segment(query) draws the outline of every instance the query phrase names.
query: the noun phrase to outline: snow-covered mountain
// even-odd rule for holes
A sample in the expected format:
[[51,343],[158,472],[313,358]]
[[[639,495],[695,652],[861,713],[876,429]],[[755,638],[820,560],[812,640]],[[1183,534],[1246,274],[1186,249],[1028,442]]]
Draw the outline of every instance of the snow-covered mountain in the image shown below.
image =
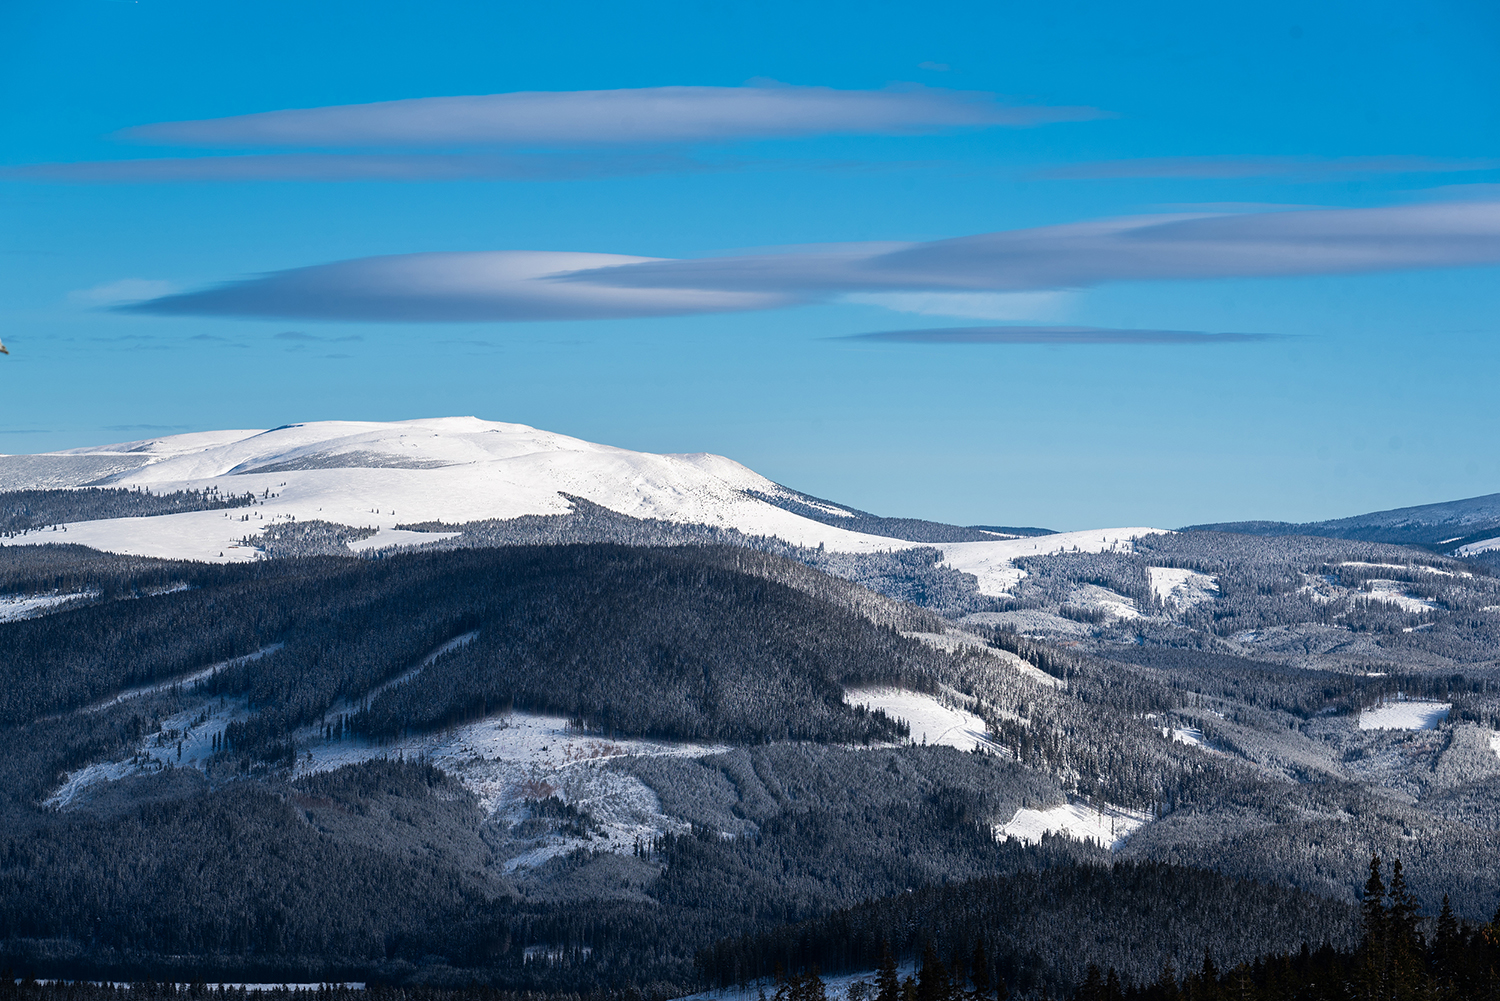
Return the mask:
[[[571,494],[627,516],[726,528],[840,552],[870,552],[913,547],[917,543],[825,524],[776,505],[778,498],[805,505],[808,499],[723,456],[708,454],[649,454],[594,443],[521,425],[453,417],[382,423],[330,421],[290,425],[274,429],[200,432],[38,455],[0,457],[0,488],[11,490],[94,486],[139,487],[158,493],[213,488],[225,494],[253,493],[262,500],[252,509],[213,510],[71,523],[60,529],[3,540],[7,545],[65,541],[119,553],[212,561],[253,560],[256,550],[239,542],[269,525],[294,519],[380,529],[352,546],[365,549],[431,542],[435,535],[395,529],[397,525],[437,521],[450,523],[567,513]],[[944,544],[945,557],[954,567],[979,574],[982,590],[999,594],[1021,575],[1009,562],[1013,557],[1072,549],[1100,551],[1156,529],[1120,528],[1026,538]],[[841,509],[823,504],[819,510],[837,520]]]

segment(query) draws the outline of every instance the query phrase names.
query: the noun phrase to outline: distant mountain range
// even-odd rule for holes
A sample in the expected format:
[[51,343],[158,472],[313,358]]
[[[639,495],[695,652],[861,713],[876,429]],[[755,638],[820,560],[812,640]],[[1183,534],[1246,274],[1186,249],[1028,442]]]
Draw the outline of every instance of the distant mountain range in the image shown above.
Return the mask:
[[1268,536],[1302,535],[1416,546],[1461,556],[1471,556],[1486,551],[1500,549],[1500,493],[1460,500],[1387,510],[1338,519],[1308,523],[1257,521],[1209,524],[1190,526],[1183,531],[1209,531]]

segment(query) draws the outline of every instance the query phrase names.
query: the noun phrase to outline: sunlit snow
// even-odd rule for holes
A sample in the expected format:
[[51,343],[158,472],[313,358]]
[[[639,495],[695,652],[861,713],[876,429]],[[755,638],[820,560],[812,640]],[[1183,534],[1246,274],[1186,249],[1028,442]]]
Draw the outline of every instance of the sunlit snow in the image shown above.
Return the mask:
[[1148,572],[1153,593],[1168,609],[1181,611],[1218,596],[1219,590],[1216,577],[1187,569],[1175,568],[1149,567]]
[[61,594],[0,596],[0,622],[14,621],[38,616],[75,600],[98,597],[99,591],[92,591]]
[[1010,821],[995,828],[996,836],[1032,844],[1039,842],[1045,833],[1057,834],[1082,841],[1092,842],[1110,850],[1118,849],[1137,830],[1151,820],[1150,814],[1107,804],[1092,805],[1080,803],[1072,803],[1041,810],[1019,809]]
[[1359,718],[1359,727],[1363,730],[1383,729],[1400,730],[1433,730],[1446,719],[1452,707],[1451,703],[1412,700],[1391,702],[1379,707],[1363,710]]
[[1128,552],[1132,550],[1134,540],[1146,535],[1164,534],[1164,530],[1146,527],[1129,527],[1068,532],[1043,536],[980,542],[944,543],[941,547],[946,564],[954,569],[977,576],[979,593],[992,596],[1003,596],[1025,576],[1025,572],[1013,564],[1013,559],[1067,552],[1096,553],[1114,551]]
[[910,728],[910,739],[918,744],[951,746],[965,751],[991,746],[984,721],[973,713],[946,705],[934,696],[894,687],[862,687],[846,691],[845,701],[852,705],[864,705],[873,710],[881,710],[888,716],[906,721]]

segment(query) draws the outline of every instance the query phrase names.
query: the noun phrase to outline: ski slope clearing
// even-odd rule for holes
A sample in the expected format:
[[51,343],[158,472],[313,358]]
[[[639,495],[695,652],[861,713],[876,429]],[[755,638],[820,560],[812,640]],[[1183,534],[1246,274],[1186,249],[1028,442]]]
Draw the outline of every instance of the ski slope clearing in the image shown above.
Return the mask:
[[1020,809],[1009,822],[995,827],[996,838],[1014,839],[1030,844],[1038,843],[1045,834],[1062,835],[1079,841],[1092,842],[1111,851],[1120,849],[1133,833],[1151,820],[1150,814],[1107,804],[1097,805],[1071,803],[1042,810]]
[[1363,730],[1385,729],[1396,730],[1433,730],[1446,719],[1452,708],[1452,704],[1432,701],[1398,701],[1375,708],[1362,711],[1359,720],[1359,727]]
[[954,569],[977,576],[979,593],[996,597],[1003,596],[1025,576],[1025,571],[1015,566],[1012,561],[1018,558],[1049,555],[1065,552],[1101,553],[1115,551],[1130,552],[1137,538],[1148,535],[1165,534],[1165,530],[1146,527],[1129,527],[1067,532],[1044,536],[980,542],[946,543],[940,546],[947,564]]
[[1467,544],[1456,549],[1453,555],[1460,557],[1466,557],[1478,555],[1482,553],[1500,549],[1500,536]]
[[1179,612],[1218,597],[1219,589],[1216,577],[1181,568],[1149,567],[1148,571],[1153,594],[1170,610]]
[[950,746],[965,751],[992,747],[984,721],[973,713],[946,705],[934,696],[893,687],[861,687],[847,690],[844,701],[851,705],[864,705],[873,710],[881,710],[888,716],[906,721],[910,728],[910,739],[917,744]]

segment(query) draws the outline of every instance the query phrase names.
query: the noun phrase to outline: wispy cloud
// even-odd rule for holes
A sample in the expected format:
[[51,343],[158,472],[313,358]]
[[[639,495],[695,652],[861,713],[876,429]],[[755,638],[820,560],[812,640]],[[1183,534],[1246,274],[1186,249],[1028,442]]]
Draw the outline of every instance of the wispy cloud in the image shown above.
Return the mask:
[[68,292],[68,300],[74,303],[89,306],[109,306],[158,298],[176,291],[178,286],[166,281],[130,278],[122,279],[85,289]]
[[817,294],[875,291],[1025,291],[1087,287],[1117,281],[1318,275],[1500,263],[1500,201],[1492,202],[1448,202],[1366,209],[1335,209],[1227,215],[1149,216],[1000,232],[909,245],[872,255],[862,248],[841,252],[836,246],[814,253],[680,261],[655,261],[570,276],[570,281],[633,286]]
[[388,321],[598,319],[764,309],[856,295],[879,304],[919,305],[921,296],[1032,293],[1089,287],[1109,282],[1340,274],[1500,264],[1500,202],[1439,202],[1373,209],[1333,209],[1230,215],[1179,215],[1110,220],[985,234],[923,243],[833,245],[783,253],[686,260],[628,257],[624,255],[515,251],[419,254],[359,259],[303,268],[121,307],[127,312]]
[[896,292],[854,293],[843,296],[840,301],[858,305],[872,305],[898,312],[921,315],[993,320],[1028,320],[1056,318],[1071,297],[1070,293],[1055,291],[1033,292]]
[[1276,177],[1313,181],[1341,175],[1372,174],[1457,173],[1500,169],[1500,159],[1445,159],[1417,156],[1376,156],[1332,158],[1242,155],[1238,156],[1191,156],[1098,161],[1051,168],[1040,172],[1036,176],[1054,179],[1118,179],[1139,178],[1232,179]]
[[23,181],[82,184],[216,182],[330,182],[559,181],[664,173],[698,173],[737,169],[738,162],[723,161],[711,162],[671,153],[624,153],[613,151],[607,154],[361,154],[287,153],[47,163],[0,167],[0,178]]
[[1103,117],[1097,108],[1009,104],[997,95],[910,85],[870,91],[773,84],[738,87],[682,86],[591,91],[527,92],[428,98],[277,111],[213,119],[150,124],[123,130],[118,137],[140,143],[205,147],[453,147],[491,145],[543,147],[678,143],[841,134],[910,134],[999,126],[1021,127]]
[[362,335],[348,335],[335,337],[315,335],[300,331],[283,331],[273,335],[275,339],[299,342],[316,342],[321,343],[359,341],[364,339]]
[[1276,339],[1276,335],[1253,333],[1213,333],[1192,331],[1085,327],[1079,326],[1002,326],[919,329],[876,332],[846,336],[838,339],[926,344],[1083,345],[1127,344],[1134,345],[1205,345],[1252,342]]

